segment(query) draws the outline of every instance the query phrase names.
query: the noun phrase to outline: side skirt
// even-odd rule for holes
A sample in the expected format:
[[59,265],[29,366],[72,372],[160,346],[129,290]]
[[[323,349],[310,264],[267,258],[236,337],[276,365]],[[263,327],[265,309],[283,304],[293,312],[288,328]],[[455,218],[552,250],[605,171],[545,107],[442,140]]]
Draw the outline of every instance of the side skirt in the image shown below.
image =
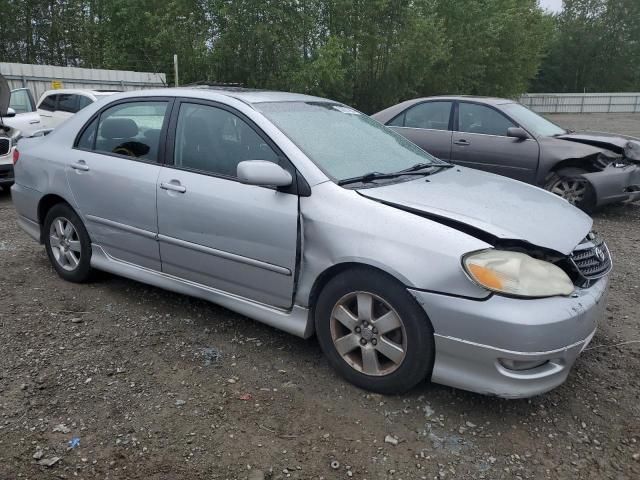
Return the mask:
[[216,289],[157,271],[149,269],[116,259],[108,255],[101,246],[92,243],[92,252],[91,263],[92,267],[147,284],[179,293],[203,299],[219,305],[273,327],[303,338],[309,338],[314,332],[313,324],[310,320],[309,309],[296,305],[290,310],[283,310],[257,302]]

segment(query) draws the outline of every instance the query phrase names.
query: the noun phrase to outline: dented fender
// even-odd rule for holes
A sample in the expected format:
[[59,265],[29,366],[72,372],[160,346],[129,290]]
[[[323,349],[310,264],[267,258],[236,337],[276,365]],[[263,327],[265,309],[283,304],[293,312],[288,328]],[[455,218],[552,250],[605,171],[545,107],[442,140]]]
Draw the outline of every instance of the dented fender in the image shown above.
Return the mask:
[[598,206],[620,201],[633,200],[640,198],[640,165],[636,164],[632,164],[622,167],[617,167],[612,164],[600,171],[581,175],[590,182],[596,193]]

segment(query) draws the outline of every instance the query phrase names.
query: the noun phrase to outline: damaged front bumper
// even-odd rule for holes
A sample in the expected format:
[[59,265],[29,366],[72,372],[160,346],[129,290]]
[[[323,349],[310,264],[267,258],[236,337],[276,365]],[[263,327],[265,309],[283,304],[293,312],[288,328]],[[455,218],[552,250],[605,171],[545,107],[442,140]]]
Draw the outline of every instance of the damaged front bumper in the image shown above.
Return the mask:
[[595,190],[597,201],[597,206],[624,201],[631,201],[640,199],[640,164],[636,163],[628,164],[624,166],[616,166],[612,163],[601,171],[581,175],[588,180]]
[[608,277],[604,276],[589,288],[577,288],[571,297],[555,297],[539,299],[518,299],[494,295],[483,301],[464,299],[429,292],[409,290],[423,307],[433,325],[436,350],[432,381],[438,383],[479,393],[508,398],[525,398],[546,392],[564,383],[575,361],[593,337],[598,322],[604,314],[608,289]]

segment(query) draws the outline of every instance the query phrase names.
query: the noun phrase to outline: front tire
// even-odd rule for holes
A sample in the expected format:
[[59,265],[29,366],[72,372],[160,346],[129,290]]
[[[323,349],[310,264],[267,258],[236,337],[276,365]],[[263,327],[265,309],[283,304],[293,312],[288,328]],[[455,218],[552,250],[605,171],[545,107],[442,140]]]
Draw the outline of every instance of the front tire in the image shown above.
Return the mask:
[[381,272],[365,268],[358,268],[341,273],[329,281],[320,294],[315,309],[315,325],[320,346],[334,369],[350,382],[361,388],[384,394],[398,394],[407,391],[432,374],[435,350],[432,325],[423,310],[403,285]]
[[548,176],[545,185],[545,189],[563,198],[573,205],[588,213],[592,213],[595,209],[597,202],[596,193],[590,182],[581,175],[589,172],[578,168],[565,168],[553,172]]
[[79,283],[89,280],[93,272],[90,265],[91,255],[91,242],[87,231],[79,217],[69,205],[60,203],[51,208],[46,215],[43,227],[44,242],[47,254],[52,265],[60,277],[70,282]]

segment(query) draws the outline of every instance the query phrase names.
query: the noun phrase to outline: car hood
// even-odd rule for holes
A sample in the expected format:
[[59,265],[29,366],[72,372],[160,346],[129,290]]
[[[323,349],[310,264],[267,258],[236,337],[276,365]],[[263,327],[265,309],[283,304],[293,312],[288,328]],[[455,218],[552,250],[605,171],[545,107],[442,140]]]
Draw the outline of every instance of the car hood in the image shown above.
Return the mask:
[[510,240],[523,242],[555,251],[567,255],[586,237],[592,226],[591,218],[564,200],[537,187],[496,175],[460,167],[446,169],[427,177],[419,177],[414,180],[376,187],[359,189],[358,193],[370,199],[419,214],[477,236],[479,232],[498,241]]
[[592,146],[597,148],[610,150],[617,153],[622,154],[630,142],[636,143],[640,141],[640,139],[634,137],[623,135],[601,132],[596,132],[585,131],[581,132],[569,133],[564,135],[560,135],[553,138]]

